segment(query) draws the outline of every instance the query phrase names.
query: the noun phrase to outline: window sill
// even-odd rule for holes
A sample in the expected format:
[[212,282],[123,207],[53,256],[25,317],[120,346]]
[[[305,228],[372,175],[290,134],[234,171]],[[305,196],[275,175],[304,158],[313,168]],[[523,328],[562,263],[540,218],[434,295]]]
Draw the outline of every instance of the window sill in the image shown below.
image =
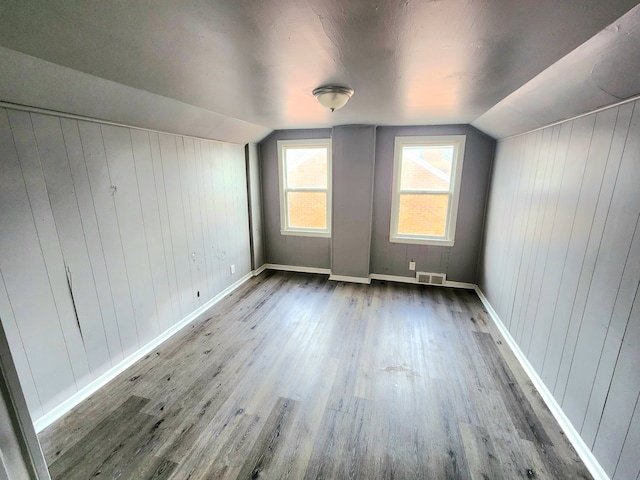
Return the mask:
[[281,235],[296,236],[310,237],[325,238],[331,238],[331,232],[306,231],[302,230],[281,230]]
[[393,243],[414,244],[419,245],[423,245],[451,247],[454,246],[454,241],[446,239],[433,239],[423,238],[401,237],[390,237],[390,242]]

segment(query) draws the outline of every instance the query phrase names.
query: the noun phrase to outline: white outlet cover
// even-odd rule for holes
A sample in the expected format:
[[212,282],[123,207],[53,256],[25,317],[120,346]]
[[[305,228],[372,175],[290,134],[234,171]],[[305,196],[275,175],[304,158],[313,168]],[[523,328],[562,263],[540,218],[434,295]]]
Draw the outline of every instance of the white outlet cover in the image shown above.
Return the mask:
[[232,265],[231,264],[230,269],[231,274],[235,274],[235,265]]
[[409,270],[414,271],[415,271],[416,267],[416,263],[414,262],[409,262]]

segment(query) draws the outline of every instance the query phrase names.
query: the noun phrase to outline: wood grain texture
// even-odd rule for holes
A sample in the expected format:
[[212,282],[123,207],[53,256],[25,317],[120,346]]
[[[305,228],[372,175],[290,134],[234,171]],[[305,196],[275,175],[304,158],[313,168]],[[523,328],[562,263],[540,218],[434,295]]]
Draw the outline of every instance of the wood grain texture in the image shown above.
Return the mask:
[[53,478],[146,478],[199,479],[225,478],[320,479],[393,478],[408,479],[591,478],[496,330],[474,292],[375,281],[370,285],[329,282],[326,276],[267,271],[239,288],[189,326],[39,435]]

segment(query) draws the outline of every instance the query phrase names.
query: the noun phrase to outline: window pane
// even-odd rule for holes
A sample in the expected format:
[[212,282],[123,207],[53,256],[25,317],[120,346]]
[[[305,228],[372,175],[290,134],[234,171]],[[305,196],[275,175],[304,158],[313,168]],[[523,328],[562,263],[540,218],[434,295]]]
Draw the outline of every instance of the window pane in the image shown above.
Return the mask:
[[448,146],[405,146],[402,151],[401,174],[401,190],[425,190],[448,191],[450,187],[454,147],[450,145]]
[[293,148],[289,147],[285,149],[285,158],[287,181],[288,188],[312,187],[327,188],[327,149],[323,147],[315,148]]
[[449,196],[446,194],[401,194],[399,205],[398,233],[403,234],[437,236],[445,236],[446,220]]
[[327,196],[326,192],[288,192],[287,195],[289,226],[293,228],[308,228],[327,229],[327,224],[326,210],[327,204]]

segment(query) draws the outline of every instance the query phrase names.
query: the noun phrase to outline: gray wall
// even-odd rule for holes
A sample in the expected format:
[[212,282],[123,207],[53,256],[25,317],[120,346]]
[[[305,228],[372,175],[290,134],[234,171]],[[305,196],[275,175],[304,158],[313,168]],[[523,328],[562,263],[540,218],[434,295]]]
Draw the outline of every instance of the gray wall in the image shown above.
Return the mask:
[[[447,273],[447,280],[476,283],[486,200],[495,142],[472,127],[463,125],[442,126],[377,127],[375,135],[363,135],[348,142],[339,141],[333,152],[334,169],[339,171],[333,177],[339,181],[333,188],[334,210],[344,209],[346,215],[351,211],[351,191],[360,192],[360,200],[349,218],[341,216],[340,221],[332,230],[333,248],[340,250],[341,262],[345,253],[354,249],[350,246],[343,248],[341,242],[351,243],[348,236],[357,232],[359,243],[369,235],[361,226],[366,210],[363,198],[370,187],[371,178],[367,174],[369,166],[359,162],[350,167],[349,158],[352,152],[361,151],[364,158],[375,150],[373,190],[373,216],[371,237],[369,273],[413,277],[414,273],[408,270],[408,261],[414,259],[418,270]],[[389,242],[394,142],[396,135],[450,135],[467,134],[455,246],[451,247],[412,245]],[[266,256],[267,263],[330,268],[331,239],[285,236],[280,234],[277,158],[277,139],[329,138],[330,130],[293,130],[276,132],[262,142],[259,147],[263,179],[263,198]],[[349,127],[336,127],[335,131],[347,132]],[[351,179],[342,183],[338,177]],[[352,272],[365,273],[361,268]],[[368,247],[361,244],[362,252]]]
[[245,145],[247,184],[247,188],[249,199],[249,219],[250,235],[251,257],[251,267],[254,271],[265,264],[263,234],[261,181],[261,173],[257,144],[252,143]]
[[332,171],[333,207],[332,220],[331,267],[332,274],[364,278],[368,278],[369,272],[371,234],[373,181],[376,131],[376,126],[342,126],[333,128],[332,150],[334,159]]
[[[477,266],[481,243],[486,199],[490,175],[494,144],[493,140],[469,126],[461,125],[445,126],[379,127],[377,133],[374,186],[373,225],[371,253],[371,273],[413,277],[415,273],[408,270],[408,262],[413,259],[416,263],[417,270],[447,274],[447,280],[473,283],[477,282]],[[413,245],[389,242],[394,152],[394,137],[412,135],[467,135],[455,241],[454,247]]]
[[[37,419],[166,330],[250,271],[247,195],[243,146],[239,146],[9,109],[0,109],[0,313],[32,418]],[[236,273],[231,276],[229,265],[236,264]]]
[[331,129],[317,129],[313,130],[296,130],[276,131],[259,144],[259,157],[262,176],[262,192],[265,257],[266,263],[296,266],[323,268],[330,269],[330,238],[323,238],[282,235],[280,231],[280,214],[277,140],[285,140],[326,138],[331,137]]
[[482,263],[481,288],[520,347],[608,474],[615,479],[635,479],[639,476],[638,447],[640,443],[640,331],[640,230],[638,226],[640,210],[640,106],[636,101],[499,142],[493,174]]

